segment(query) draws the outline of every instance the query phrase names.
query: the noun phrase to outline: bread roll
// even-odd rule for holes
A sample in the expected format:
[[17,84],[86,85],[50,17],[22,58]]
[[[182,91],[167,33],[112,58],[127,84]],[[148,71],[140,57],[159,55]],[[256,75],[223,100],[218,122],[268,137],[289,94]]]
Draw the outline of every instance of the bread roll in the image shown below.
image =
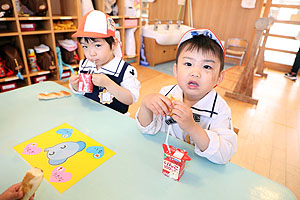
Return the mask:
[[43,171],[40,169],[35,167],[33,168],[32,168],[28,171],[27,172],[22,181],[20,188],[20,190],[22,190],[24,194],[23,198],[20,200],[29,200],[31,196],[35,193],[41,183],[43,179]]
[[38,99],[43,100],[47,100],[51,99],[60,98],[68,96],[71,96],[70,92],[68,92],[63,90],[59,92],[45,93],[46,94],[42,93],[38,94]]
[[[173,105],[173,101],[176,101],[174,100],[178,101],[179,101],[179,100],[175,98],[171,95],[169,98],[171,101]],[[173,109],[169,108],[170,114],[167,116],[172,116],[173,114],[172,110]]]

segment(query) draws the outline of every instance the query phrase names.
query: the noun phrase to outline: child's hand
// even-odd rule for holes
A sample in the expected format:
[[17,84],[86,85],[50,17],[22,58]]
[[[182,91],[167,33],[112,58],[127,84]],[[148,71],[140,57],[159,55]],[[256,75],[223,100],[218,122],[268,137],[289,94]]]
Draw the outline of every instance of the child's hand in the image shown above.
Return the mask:
[[79,75],[74,75],[70,77],[69,82],[74,90],[77,91],[78,91],[79,79]]
[[19,184],[15,184],[11,186],[4,192],[0,195],[0,199],[3,200],[14,200],[21,199],[23,196],[24,195],[22,191],[19,191],[19,190],[21,183],[17,183]]
[[189,132],[189,128],[190,129],[195,125],[197,125],[193,118],[193,114],[191,108],[182,102],[180,101],[176,101],[176,99],[173,103],[174,107],[172,111],[173,114],[172,117],[179,125],[184,131]]
[[161,94],[150,94],[146,96],[145,96],[142,102],[142,106],[145,107],[150,110],[156,115],[161,115],[163,116],[168,115],[170,114],[170,110],[172,110],[173,106],[171,100],[165,96]]
[[107,87],[108,82],[112,81],[108,76],[102,73],[100,74],[93,74],[92,77],[92,81],[95,86],[103,87]]

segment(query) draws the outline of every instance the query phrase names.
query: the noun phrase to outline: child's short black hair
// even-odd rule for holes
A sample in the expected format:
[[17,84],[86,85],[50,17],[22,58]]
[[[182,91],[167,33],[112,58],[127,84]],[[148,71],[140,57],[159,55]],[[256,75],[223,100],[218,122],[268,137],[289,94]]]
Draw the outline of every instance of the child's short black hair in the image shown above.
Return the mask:
[[[115,42],[115,41],[114,37],[111,36],[106,38],[102,38],[100,39],[104,39],[109,45],[112,50],[112,46]],[[82,38],[84,38],[85,42],[89,43],[89,39],[90,40],[94,42],[96,41],[94,40],[98,38],[87,37],[79,37],[78,36],[77,41],[80,42]]]
[[220,73],[224,68],[224,54],[222,49],[217,42],[208,37],[204,35],[197,35],[192,38],[185,41],[181,44],[180,45],[178,48],[176,56],[176,64],[178,63],[178,59],[181,52],[186,46],[188,46],[187,51],[191,51],[195,50],[199,51],[200,49],[204,53],[212,52],[215,56],[219,58],[220,62]]

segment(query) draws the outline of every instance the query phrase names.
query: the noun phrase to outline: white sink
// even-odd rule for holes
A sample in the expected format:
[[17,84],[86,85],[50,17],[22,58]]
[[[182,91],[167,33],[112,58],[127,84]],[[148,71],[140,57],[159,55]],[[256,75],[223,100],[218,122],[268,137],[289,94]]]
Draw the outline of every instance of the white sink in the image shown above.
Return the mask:
[[144,37],[152,38],[155,39],[158,44],[163,45],[177,45],[183,34],[187,31],[194,28],[184,25],[180,25],[180,28],[178,28],[177,24],[170,24],[168,31],[167,29],[167,25],[165,24],[160,24],[162,25],[158,25],[158,27],[156,31],[154,29],[154,25],[150,25],[144,26],[142,28],[142,33]]

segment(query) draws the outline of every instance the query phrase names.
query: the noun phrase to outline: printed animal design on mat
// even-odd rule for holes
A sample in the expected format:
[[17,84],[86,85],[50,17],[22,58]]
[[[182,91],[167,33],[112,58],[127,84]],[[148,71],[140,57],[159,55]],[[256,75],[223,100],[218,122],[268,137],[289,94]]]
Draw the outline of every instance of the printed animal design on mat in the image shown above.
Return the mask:
[[87,153],[93,153],[93,157],[97,159],[101,158],[104,154],[104,147],[100,146],[90,146],[92,147],[88,147],[86,150]]
[[50,182],[66,182],[70,180],[71,178],[72,180],[72,174],[68,172],[65,172],[65,168],[62,166],[58,166],[60,167],[57,167],[52,171],[50,179]]
[[34,155],[39,154],[42,150],[42,148],[37,147],[37,143],[31,143],[27,145],[24,149],[22,153],[23,154],[30,155]]
[[86,147],[86,143],[82,141],[77,141],[79,142],[66,142],[60,143],[52,147],[47,148],[43,151],[48,151],[47,156],[49,159],[49,164],[52,165],[58,165],[64,163],[67,159],[76,154],[76,153],[81,151]]
[[73,129],[60,129],[56,131],[57,134],[61,134],[63,138],[68,138],[72,135],[73,131]]

